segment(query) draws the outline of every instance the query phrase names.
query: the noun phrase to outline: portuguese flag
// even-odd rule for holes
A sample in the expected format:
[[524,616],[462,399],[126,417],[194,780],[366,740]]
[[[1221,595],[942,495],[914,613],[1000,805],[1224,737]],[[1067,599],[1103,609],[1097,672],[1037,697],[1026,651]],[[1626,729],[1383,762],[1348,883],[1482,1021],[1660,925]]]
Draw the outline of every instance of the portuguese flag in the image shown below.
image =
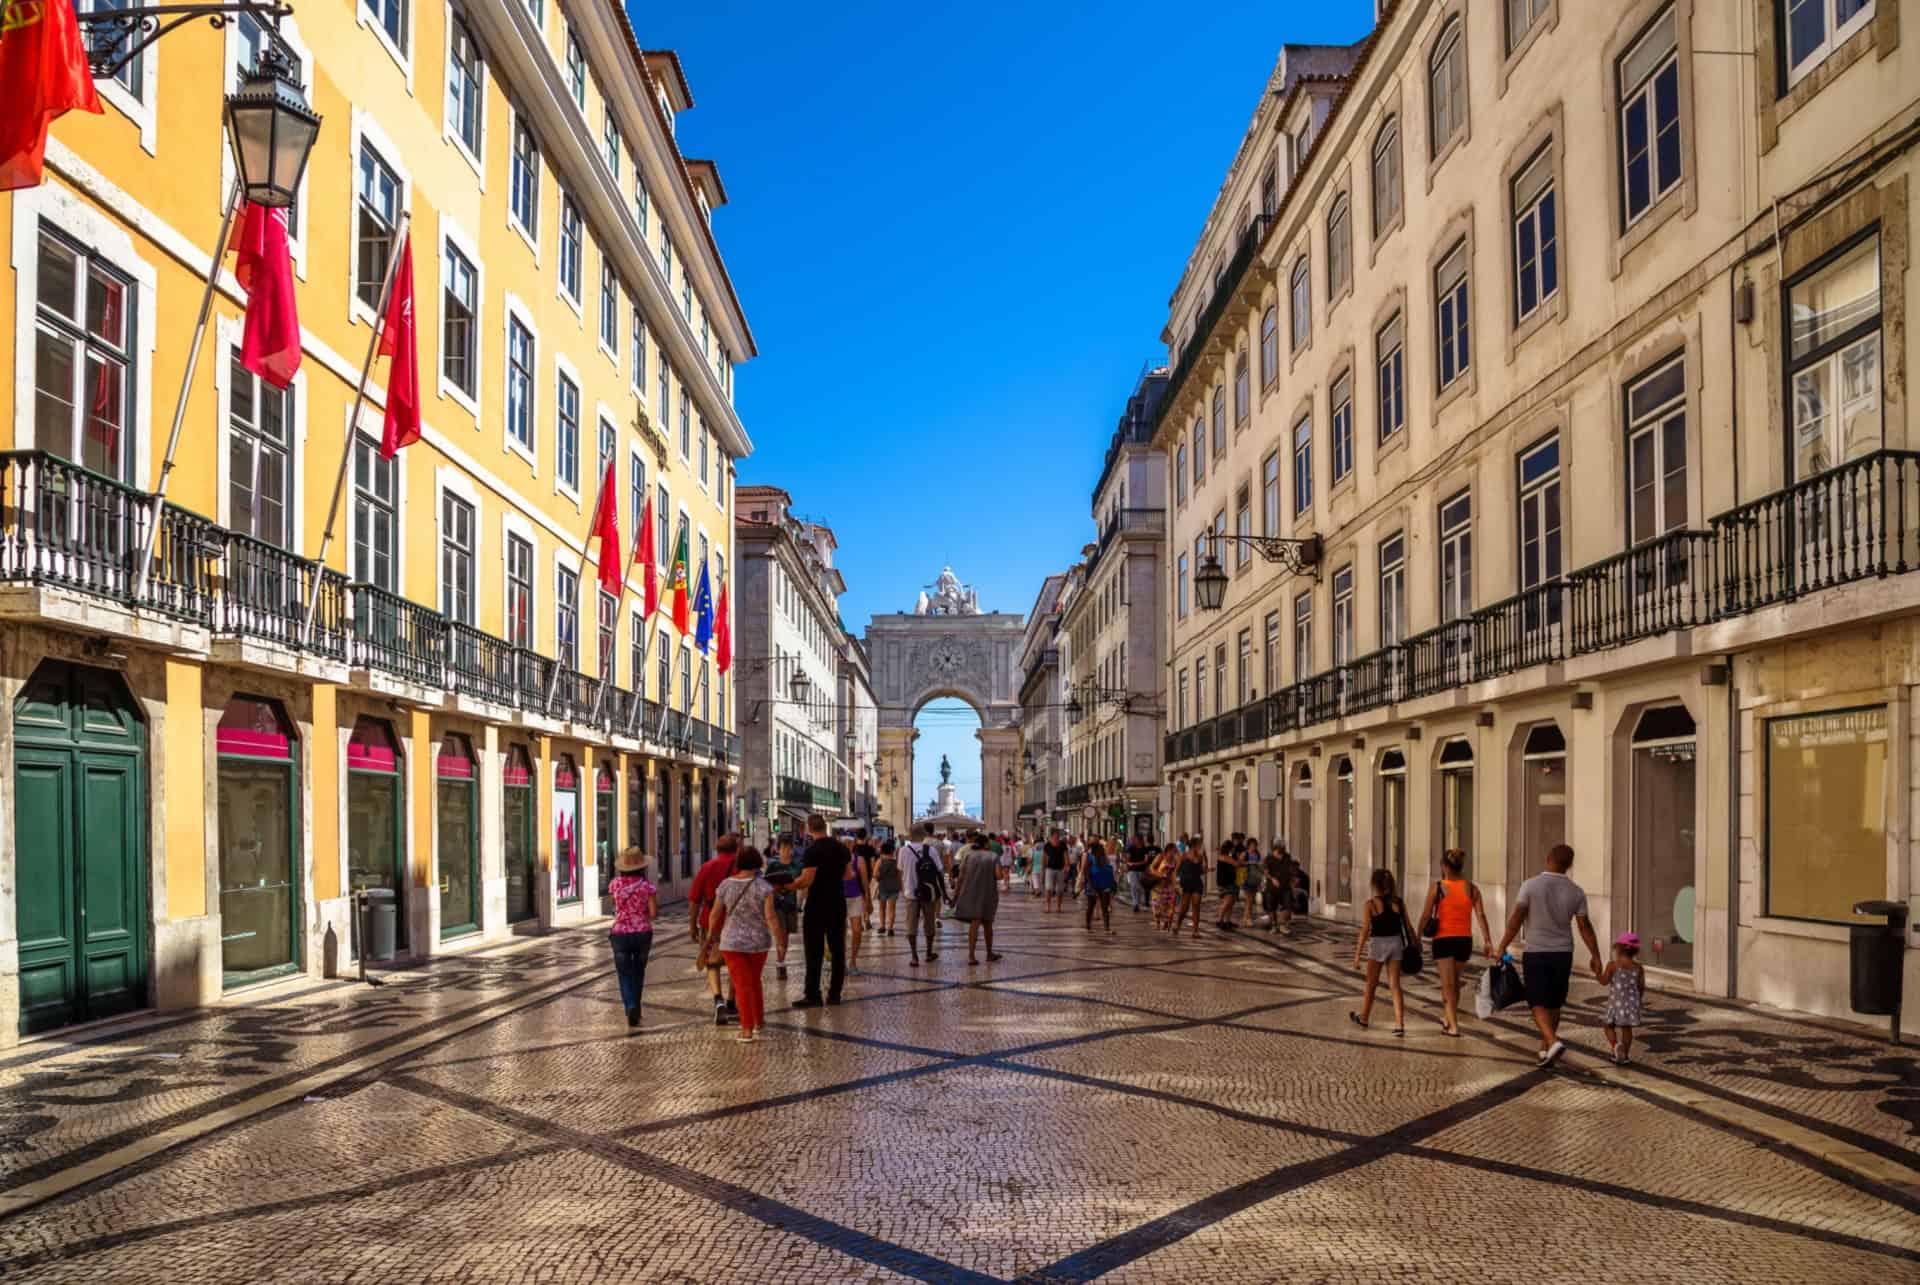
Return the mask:
[[689,634],[691,627],[689,592],[689,534],[687,526],[683,523],[680,528],[669,572],[669,591],[672,597],[672,610],[674,626],[683,635]]

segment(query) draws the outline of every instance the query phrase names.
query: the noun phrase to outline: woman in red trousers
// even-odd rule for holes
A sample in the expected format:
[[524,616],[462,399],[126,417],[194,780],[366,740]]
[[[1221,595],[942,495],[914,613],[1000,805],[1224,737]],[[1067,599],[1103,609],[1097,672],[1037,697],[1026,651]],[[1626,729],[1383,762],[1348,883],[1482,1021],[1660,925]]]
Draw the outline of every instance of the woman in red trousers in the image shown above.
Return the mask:
[[762,975],[777,923],[772,885],[761,877],[762,857],[756,847],[743,847],[735,860],[734,873],[720,884],[707,925],[708,941],[713,941],[717,932],[718,947],[733,982],[735,1002],[739,1012],[739,1042],[755,1042],[764,1020]]

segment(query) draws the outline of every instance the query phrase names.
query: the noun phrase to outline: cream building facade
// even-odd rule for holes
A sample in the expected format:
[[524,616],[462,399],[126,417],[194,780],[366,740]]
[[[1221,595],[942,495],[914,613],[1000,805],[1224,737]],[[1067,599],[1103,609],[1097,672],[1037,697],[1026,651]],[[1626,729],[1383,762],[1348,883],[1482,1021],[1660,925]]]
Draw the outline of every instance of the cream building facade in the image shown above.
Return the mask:
[[[1352,48],[1285,48],[1170,304],[1171,389],[1156,437],[1171,466],[1168,779],[1175,831],[1282,839],[1310,866],[1315,914],[1354,919],[1373,867],[1389,868],[1417,899],[1446,848],[1463,848],[1496,923],[1554,842],[1570,842],[1601,933],[1640,932],[1649,964],[1702,991],[1846,1015],[1851,906],[1881,898],[1914,904],[1912,693],[1920,665],[1920,458],[1911,452],[1906,378],[1916,351],[1904,316],[1920,69],[1911,2],[1401,0]],[[1200,583],[1217,553],[1225,586]]]
[[[728,573],[733,470],[751,443],[733,407],[734,368],[756,352],[711,224],[726,196],[713,163],[686,156],[675,139],[693,97],[674,53],[642,50],[622,7],[599,0],[520,0],[494,5],[368,0],[299,8],[279,29],[322,127],[290,218],[303,367],[283,394],[237,364],[244,293],[222,269],[163,508],[154,495],[232,171],[218,113],[269,35],[250,17],[174,30],[104,89],[105,115],[70,114],[54,126],[43,185],[0,196],[11,251],[0,273],[0,378],[16,390],[0,441],[0,1040],[138,1009],[193,1007],[245,987],[341,968],[359,945],[355,893],[391,893],[398,952],[418,957],[598,913],[614,849],[638,843],[671,899],[730,815],[735,744],[729,679],[663,618],[641,619],[641,568],[626,560],[622,595],[599,594],[587,535],[605,460],[613,458],[624,561],[650,495],[662,573],[680,532],[718,595]],[[358,422],[348,420],[385,270],[403,224],[411,237],[425,435],[390,462],[378,458],[387,366],[379,364]],[[318,562],[334,475],[353,444],[336,539]]]

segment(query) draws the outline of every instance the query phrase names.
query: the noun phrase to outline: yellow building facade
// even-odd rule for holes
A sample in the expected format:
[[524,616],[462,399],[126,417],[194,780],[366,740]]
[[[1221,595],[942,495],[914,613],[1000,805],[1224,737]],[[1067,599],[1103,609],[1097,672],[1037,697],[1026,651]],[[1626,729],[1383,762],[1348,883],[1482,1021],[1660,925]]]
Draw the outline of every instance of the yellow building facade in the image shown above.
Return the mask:
[[[496,5],[337,0],[300,6],[279,32],[323,125],[289,222],[303,343],[301,371],[282,393],[238,365],[245,294],[223,266],[163,500],[155,496],[233,165],[222,132],[222,102],[270,36],[251,21],[181,28],[101,87],[107,111],[57,123],[42,186],[0,196],[10,255],[0,274],[0,379],[15,390],[0,442],[0,1042],[134,1009],[200,1005],[240,987],[341,968],[360,949],[420,956],[599,914],[612,853],[637,843],[669,897],[731,822],[737,750],[728,678],[670,622],[666,565],[684,532],[693,587],[706,569],[716,604],[729,574],[733,471],[752,446],[733,406],[734,368],[756,351],[711,228],[725,194],[713,163],[681,155],[673,129],[693,97],[675,54],[641,49],[621,8],[603,1],[512,0]],[[390,253],[403,226],[412,240],[424,440],[380,460],[386,362],[377,362],[357,423],[348,423]],[[627,575],[619,597],[600,592],[587,533],[609,455]],[[635,531],[651,498],[662,612],[644,620]],[[336,476],[351,440],[333,540],[317,574]]]

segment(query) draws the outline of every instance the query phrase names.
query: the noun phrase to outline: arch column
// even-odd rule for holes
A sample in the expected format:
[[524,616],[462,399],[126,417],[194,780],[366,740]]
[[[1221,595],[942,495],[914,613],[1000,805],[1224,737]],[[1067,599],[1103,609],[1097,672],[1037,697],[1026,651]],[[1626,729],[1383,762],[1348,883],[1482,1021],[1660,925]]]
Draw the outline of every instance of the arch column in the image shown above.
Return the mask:
[[1020,754],[1020,731],[1013,726],[983,727],[975,734],[981,744],[982,772],[982,815],[989,829],[998,833],[1014,829],[1014,814],[1018,805],[1017,793],[1019,773],[1015,771],[1016,788],[1010,791],[1006,785],[1007,772],[1015,769]]
[[[877,735],[878,764],[875,789],[882,801],[882,819],[894,826],[897,835],[904,836],[910,832],[914,816],[911,800],[913,773],[913,743],[920,734],[911,725],[904,727],[879,727]],[[891,784],[897,776],[898,786]]]

